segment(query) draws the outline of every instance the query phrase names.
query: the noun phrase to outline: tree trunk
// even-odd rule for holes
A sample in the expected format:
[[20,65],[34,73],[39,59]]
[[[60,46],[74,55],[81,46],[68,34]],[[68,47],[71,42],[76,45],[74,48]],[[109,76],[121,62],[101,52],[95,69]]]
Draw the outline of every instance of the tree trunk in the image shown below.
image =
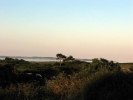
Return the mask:
[[60,58],[60,65],[61,67],[61,63],[62,63]]

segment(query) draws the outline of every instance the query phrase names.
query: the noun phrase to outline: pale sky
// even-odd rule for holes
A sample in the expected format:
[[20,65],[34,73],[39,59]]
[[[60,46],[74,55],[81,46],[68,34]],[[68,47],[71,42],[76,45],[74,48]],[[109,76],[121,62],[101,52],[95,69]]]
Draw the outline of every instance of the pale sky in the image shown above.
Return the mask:
[[90,59],[95,58],[104,58],[110,60],[121,62],[133,62],[133,0],[0,0],[0,55],[11,56],[34,56],[51,57],[55,57],[57,53],[61,53],[67,56],[71,55],[77,58],[86,58]]

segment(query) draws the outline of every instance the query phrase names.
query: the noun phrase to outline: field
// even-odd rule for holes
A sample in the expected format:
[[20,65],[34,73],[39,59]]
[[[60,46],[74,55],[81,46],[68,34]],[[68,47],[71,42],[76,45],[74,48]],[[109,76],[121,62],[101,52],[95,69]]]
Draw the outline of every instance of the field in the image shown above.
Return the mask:
[[[115,63],[102,58],[100,60],[98,59],[93,59],[91,63],[89,63],[77,60],[66,61],[59,63],[61,62],[29,62],[22,60],[15,59],[9,58],[4,59],[6,60],[0,60],[0,96],[1,100],[128,100],[132,100],[133,98],[133,94],[132,96],[133,90],[133,72],[132,74],[133,63]],[[129,71],[123,71],[126,69],[130,69],[130,73]]]
[[123,68],[133,68],[133,63],[119,63],[120,67]]

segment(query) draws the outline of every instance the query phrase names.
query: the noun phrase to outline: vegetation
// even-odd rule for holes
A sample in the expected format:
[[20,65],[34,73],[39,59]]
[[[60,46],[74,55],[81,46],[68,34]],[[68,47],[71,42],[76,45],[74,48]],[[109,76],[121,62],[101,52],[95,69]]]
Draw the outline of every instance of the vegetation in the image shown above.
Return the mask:
[[[128,72],[125,73],[123,70],[123,67],[121,69],[121,64],[106,60],[107,59],[100,58],[102,59],[96,59],[98,58],[93,59],[91,63],[76,60],[71,56],[67,57],[61,54],[57,54],[56,56],[61,61],[57,62],[35,63],[27,62],[27,61],[9,58],[5,58],[5,60],[0,60],[0,99],[3,100],[132,100],[133,98],[132,94],[133,90],[133,75],[132,71],[130,73]],[[132,65],[130,68],[131,70],[133,69]]]
[[60,53],[59,52],[56,56],[57,58],[60,62],[60,67],[63,61],[66,57],[66,56]]

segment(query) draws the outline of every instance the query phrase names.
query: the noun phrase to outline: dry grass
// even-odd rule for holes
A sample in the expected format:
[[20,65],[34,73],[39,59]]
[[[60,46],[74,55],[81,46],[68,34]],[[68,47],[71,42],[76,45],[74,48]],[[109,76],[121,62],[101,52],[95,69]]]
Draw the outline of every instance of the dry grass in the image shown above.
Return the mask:
[[123,69],[124,67],[124,69],[133,67],[133,63],[119,63],[120,67]]

